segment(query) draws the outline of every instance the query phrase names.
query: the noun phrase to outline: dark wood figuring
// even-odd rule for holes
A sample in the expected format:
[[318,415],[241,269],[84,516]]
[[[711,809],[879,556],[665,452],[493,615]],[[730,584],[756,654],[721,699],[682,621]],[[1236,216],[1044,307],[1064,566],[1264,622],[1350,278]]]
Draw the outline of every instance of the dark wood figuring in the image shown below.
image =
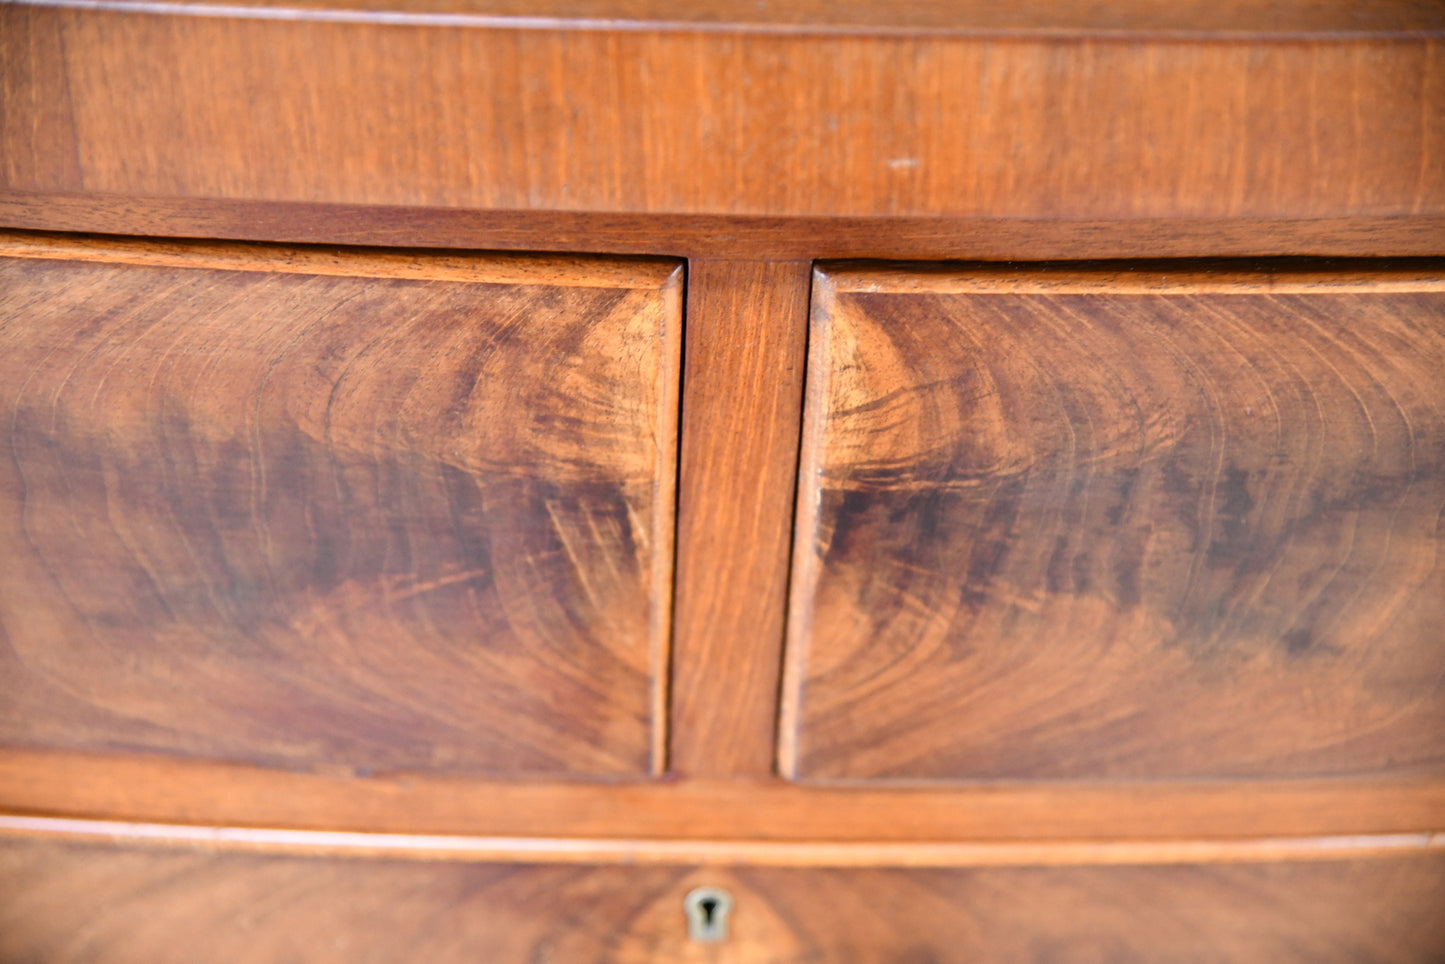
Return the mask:
[[1440,773],[1445,766],[1445,566],[1440,522],[1445,497],[1445,285],[1439,264],[1433,271],[1345,275],[987,270],[958,273],[826,268],[816,281],[782,756],[784,773],[815,779],[1179,779]]
[[[1437,158],[1445,129],[1445,54],[1437,5],[1392,3],[1381,16],[1342,2],[1312,4],[1323,13],[1275,16],[1264,3],[1212,5],[1196,0],[1180,14],[1145,14],[1163,5],[1143,3],[1050,29],[1047,14],[999,15],[1006,33],[969,27],[987,6],[937,4],[941,16],[812,32],[780,24],[699,24],[650,29],[603,22],[398,19],[383,9],[338,17],[255,6],[243,17],[173,5],[0,6],[0,173],[8,190],[46,193],[512,210],[788,216],[939,215],[1057,219],[1435,216],[1445,215],[1445,166]],[[1206,7],[1205,29],[1169,33]]]
[[648,774],[660,757],[670,600],[681,272],[673,263],[394,254],[234,246],[110,244],[11,238],[0,241],[0,380],[6,457],[0,465],[0,742],[33,747],[149,751],[285,767],[588,775]]
[[0,959],[11,962],[194,962],[198,960],[261,962],[487,961],[498,962],[618,960],[618,953],[653,936],[636,929],[649,923],[658,931],[648,948],[686,950],[685,936],[663,929],[682,922],[682,872],[672,868],[626,869],[323,860],[7,842],[0,846]]
[[[889,607],[835,608],[803,532],[787,682],[781,681],[811,262],[821,258],[1025,260],[1170,257],[1445,256],[1445,8],[1433,0],[1118,0],[796,0],[235,0],[0,2],[0,225],[33,231],[441,249],[358,253],[96,240],[24,273],[51,304],[13,323],[4,307],[16,269],[0,258],[0,454],[0,549],[41,523],[15,570],[0,568],[0,960],[1272,960],[1410,961],[1442,959],[1442,657],[1421,633],[1441,616],[1439,324],[1413,340],[1393,309],[1442,295],[1381,285],[1380,266],[1345,261],[1312,270],[1376,277],[1365,312],[1302,336],[1278,313],[1329,298],[1243,279],[1241,294],[1182,290],[1177,264],[1108,283],[1108,294],[1032,271],[946,294],[837,292],[891,306],[848,319],[882,347],[865,358],[978,437],[1003,438],[1035,459],[1018,523],[1057,627],[1108,629],[1174,604],[1187,639],[1129,662],[1128,639],[1099,659],[1039,657],[1022,685],[996,683],[994,778],[957,781],[956,695],[979,677],[934,666],[853,686],[831,668]],[[907,564],[929,548],[965,583],[944,531],[871,474],[873,506],[833,571],[881,588],[901,618],[953,619],[960,596]],[[916,382],[890,339],[911,329],[928,364],[1040,365],[1091,403],[978,417],[979,399]],[[715,948],[684,942],[680,896],[697,883],[722,883],[740,897],[731,942]],[[1155,463],[1225,483],[1198,426],[1218,428],[1255,505],[1217,493],[1162,493]],[[1129,424],[1107,401],[1121,386],[1157,408],[1129,499],[1109,501],[1105,475],[1128,475]],[[683,347],[680,276],[657,264],[459,255],[450,249],[641,254],[690,259]],[[1059,307],[1120,297],[1165,303],[1149,316],[1081,325]],[[929,329],[929,310],[980,295],[1016,305],[1012,315]],[[1159,505],[1196,504],[1198,593],[1172,598],[1190,524]],[[232,495],[293,448],[277,469],[302,480],[238,511]],[[1034,600],[1000,592],[1035,577],[1015,555],[987,589],[994,617]],[[1127,551],[1151,511],[1135,607],[1121,606]],[[1279,435],[1293,463],[1260,463],[1267,411],[1305,429]],[[1240,334],[1294,338],[1292,351],[1209,355]],[[334,431],[306,450],[276,442],[329,408]],[[1200,387],[1274,396],[1247,422]],[[805,481],[803,530],[835,510],[837,497]],[[1076,339],[1070,352],[1028,343],[1004,351],[1030,325]],[[1081,700],[1111,721],[1090,730],[1068,712]],[[73,242],[33,234],[8,242],[33,251]],[[259,636],[235,628],[266,605],[272,620]],[[48,501],[14,485],[43,469]],[[1070,462],[1065,426],[1095,459]],[[1211,569],[1242,538],[1260,549]],[[115,837],[148,850],[60,842]],[[1440,263],[1391,267],[1439,280]],[[1306,647],[1276,631],[1315,628]],[[1220,297],[1268,307],[1220,311]]]
[[[832,870],[564,867],[316,859],[9,841],[0,846],[0,957],[8,961],[279,961],[608,961],[613,962],[950,961],[1147,960],[1429,963],[1445,953],[1445,917],[1439,913],[1445,865],[1441,857],[1321,863],[916,870]],[[723,886],[734,899],[726,943],[700,944],[687,941],[682,897],[699,885]]]
[[689,263],[688,335],[682,420],[676,619],[674,627],[671,768],[679,774],[702,777],[765,776],[773,771],[777,697],[788,581],[792,497],[796,475],[811,267],[808,263],[722,262],[695,260]]

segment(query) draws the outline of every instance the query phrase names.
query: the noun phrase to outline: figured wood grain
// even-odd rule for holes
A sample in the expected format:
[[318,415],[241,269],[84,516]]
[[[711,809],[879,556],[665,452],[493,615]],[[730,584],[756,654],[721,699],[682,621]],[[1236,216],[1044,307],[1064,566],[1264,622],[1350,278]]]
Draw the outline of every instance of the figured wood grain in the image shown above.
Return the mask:
[[788,576],[792,504],[796,471],[811,268],[807,262],[719,262],[696,260],[689,262],[687,320],[677,552],[677,592],[673,655],[671,768],[680,774],[702,777],[755,776],[771,774]]
[[31,747],[142,751],[288,767],[596,775],[647,774],[660,759],[670,593],[680,271],[672,264],[281,249],[232,245],[152,245],[0,238],[0,400],[6,457],[0,464],[0,742]]
[[1440,521],[1445,502],[1445,285],[1433,274],[1106,272],[877,272],[830,269],[817,280],[781,755],[784,772],[817,779],[1176,779],[1439,773],[1445,765],[1444,569]]
[[1445,779],[1389,776],[1348,779],[979,783],[967,786],[818,785],[771,779],[678,779],[600,783],[468,779],[434,772],[309,772],[173,758],[10,748],[0,751],[0,814],[76,819],[346,833],[423,834],[545,839],[564,832],[577,839],[656,841],[935,845],[945,841],[1008,844],[1137,842],[1152,845],[1189,840],[1436,835],[1445,830]]
[[[1104,961],[1169,959],[1185,948],[1194,961],[1429,962],[1445,951],[1445,919],[1437,912],[1445,880],[1445,861],[1438,857],[1303,864],[951,870],[828,870],[578,867],[328,860],[11,841],[0,844],[0,956],[7,960],[188,962],[200,956],[238,961],[334,960],[710,962],[817,961]],[[711,945],[688,942],[681,903],[690,888],[721,885],[734,897],[727,942]]]
[[0,6],[0,108],[4,187],[17,191],[508,210],[798,216],[943,215],[1036,218],[1311,218],[1445,214],[1445,168],[1438,155],[1445,132],[1445,56],[1437,8],[1420,4],[1380,34],[1354,4],[1326,3],[1281,34],[1242,32],[1229,36],[1151,35],[1147,27],[1100,33],[1087,27],[1013,35],[940,31],[931,26],[839,32],[674,26],[643,29],[562,21],[509,26],[461,21],[398,22],[383,10],[330,19],[257,6],[236,15],[194,16],[169,5]]

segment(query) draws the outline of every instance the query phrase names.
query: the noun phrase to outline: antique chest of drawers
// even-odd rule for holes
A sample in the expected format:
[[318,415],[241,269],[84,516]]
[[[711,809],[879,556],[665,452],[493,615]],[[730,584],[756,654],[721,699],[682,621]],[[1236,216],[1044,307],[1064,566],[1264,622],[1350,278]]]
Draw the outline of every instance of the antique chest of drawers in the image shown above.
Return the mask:
[[1445,956],[1445,7],[1426,2],[1326,3],[806,3],[442,0],[38,1],[0,4],[0,956],[4,961],[1435,961]]

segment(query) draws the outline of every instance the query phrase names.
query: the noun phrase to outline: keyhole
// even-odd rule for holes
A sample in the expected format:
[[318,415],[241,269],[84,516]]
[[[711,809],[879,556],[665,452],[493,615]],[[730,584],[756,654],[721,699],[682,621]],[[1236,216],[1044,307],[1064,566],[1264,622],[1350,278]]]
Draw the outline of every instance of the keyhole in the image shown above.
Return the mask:
[[714,887],[700,887],[690,892],[685,898],[684,907],[688,923],[690,940],[701,942],[718,942],[726,939],[728,915],[732,906],[731,896],[724,890]]

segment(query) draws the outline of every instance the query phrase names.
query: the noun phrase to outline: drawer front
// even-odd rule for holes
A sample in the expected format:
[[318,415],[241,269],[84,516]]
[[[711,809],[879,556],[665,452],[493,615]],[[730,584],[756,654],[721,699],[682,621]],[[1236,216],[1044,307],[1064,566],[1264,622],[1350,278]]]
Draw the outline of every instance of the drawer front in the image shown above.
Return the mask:
[[957,273],[837,267],[817,275],[781,752],[784,773],[812,779],[1189,779],[1438,773],[1445,764],[1445,376],[1445,288],[1437,265],[1351,274],[1008,271]]
[[[1437,856],[1295,863],[992,868],[937,870],[531,866],[173,851],[38,841],[0,842],[0,957],[7,961],[190,962],[198,959],[255,962],[455,961],[776,964],[783,962],[1118,962],[1122,961],[1429,962],[1445,955],[1445,917],[1437,913],[1445,882],[1445,861]],[[698,886],[721,886],[733,900],[724,941],[691,942],[684,912],[685,895]]]
[[669,609],[680,278],[675,265],[513,257],[474,258],[235,246],[108,244],[11,237],[0,242],[0,614],[0,743],[79,750],[154,752],[288,767],[601,775],[649,773],[663,735],[658,711]]

